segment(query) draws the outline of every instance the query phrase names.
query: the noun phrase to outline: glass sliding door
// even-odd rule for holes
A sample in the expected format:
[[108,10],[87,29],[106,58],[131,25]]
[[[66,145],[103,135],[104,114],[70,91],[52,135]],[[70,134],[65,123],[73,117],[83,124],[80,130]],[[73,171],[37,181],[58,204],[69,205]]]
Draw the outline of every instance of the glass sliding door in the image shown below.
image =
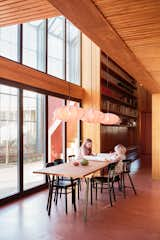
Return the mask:
[[[76,121],[74,120],[72,121],[67,122],[67,144],[66,142],[67,148],[67,160],[69,155],[76,155],[76,157],[79,151],[80,143],[80,121]],[[79,106],[79,103],[74,101],[67,101],[67,105],[74,106]]]
[[37,20],[39,21],[35,21],[23,24],[23,64],[41,71],[45,71],[46,65],[46,21],[44,20]]
[[44,183],[45,181],[45,177],[37,174],[33,174],[34,169],[39,169],[43,167],[45,163],[45,96],[41,94],[35,92],[24,90],[23,93],[23,149],[23,167],[24,175],[23,173],[24,179],[24,190],[37,186]]
[[81,77],[80,68],[81,70],[80,61],[80,55],[81,41],[81,37],[79,29],[76,28],[72,23],[67,20],[67,38],[66,42],[67,48],[67,67],[66,65],[67,73],[66,80],[75,84],[80,85],[81,81],[80,82]]
[[19,54],[20,42],[19,25],[11,25],[13,26],[0,27],[0,56],[2,56],[10,59],[15,61],[19,61]]
[[18,145],[19,147],[18,140],[18,89],[16,88],[7,86],[0,84],[0,199],[14,194],[18,192],[19,191],[18,180]]
[[65,21],[64,17],[60,16],[58,17],[56,17],[48,19],[48,70],[47,74],[48,73],[56,77],[63,79],[65,79]]
[[64,106],[65,101],[63,99],[55,97],[49,96],[48,99],[48,161],[51,162],[55,160],[56,158],[60,158],[64,159],[65,154],[64,153],[64,134],[65,132],[64,127],[64,123],[60,120],[54,120],[53,115],[54,112],[56,108],[63,106]]

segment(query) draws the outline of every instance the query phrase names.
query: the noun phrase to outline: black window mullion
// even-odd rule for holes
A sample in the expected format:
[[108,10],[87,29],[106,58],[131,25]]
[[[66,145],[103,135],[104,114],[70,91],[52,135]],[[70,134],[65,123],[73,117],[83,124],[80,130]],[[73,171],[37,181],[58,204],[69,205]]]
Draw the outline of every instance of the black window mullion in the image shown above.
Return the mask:
[[64,60],[65,58],[64,65],[64,79],[67,80],[67,21],[65,17],[64,30]]
[[45,98],[45,134],[46,132],[45,137],[45,163],[48,163],[48,95],[46,95]]
[[46,50],[46,55],[45,68],[45,72],[48,73],[48,19],[46,19],[46,44],[45,45],[46,47],[45,52]]
[[19,100],[18,98],[19,102],[19,147],[18,151],[19,159],[19,187],[20,193],[23,193],[23,90],[21,89],[19,89]]
[[23,26],[24,25],[20,24],[20,47],[19,45],[20,51],[19,49],[20,52],[20,54],[19,59],[21,65],[23,62]]

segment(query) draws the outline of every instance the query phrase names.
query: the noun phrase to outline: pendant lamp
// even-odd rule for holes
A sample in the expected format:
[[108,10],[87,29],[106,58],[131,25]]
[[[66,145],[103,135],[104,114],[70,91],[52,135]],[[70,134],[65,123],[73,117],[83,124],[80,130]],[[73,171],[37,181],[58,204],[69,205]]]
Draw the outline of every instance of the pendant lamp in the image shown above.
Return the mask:
[[92,108],[84,110],[84,113],[82,118],[80,119],[83,121],[90,123],[99,123],[103,122],[104,118],[104,114],[101,112],[97,110],[95,110]]
[[105,113],[104,116],[104,120],[103,118],[102,124],[109,125],[119,125],[121,121],[119,117],[120,116],[118,116],[115,114],[109,113]]
[[79,120],[81,119],[84,113],[84,110],[81,108],[77,106],[70,106],[66,105],[68,106],[63,106],[59,108],[57,108],[54,112],[54,119],[60,120],[68,122],[68,121]]

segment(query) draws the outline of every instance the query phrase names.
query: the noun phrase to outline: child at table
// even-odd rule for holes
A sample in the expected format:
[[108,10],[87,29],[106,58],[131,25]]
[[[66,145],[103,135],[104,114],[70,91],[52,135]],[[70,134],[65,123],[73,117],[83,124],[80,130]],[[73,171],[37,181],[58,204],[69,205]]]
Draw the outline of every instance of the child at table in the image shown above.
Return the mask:
[[[127,159],[126,158],[126,148],[121,144],[119,144],[114,147],[114,152],[110,153],[109,155],[110,163],[117,162],[116,166],[115,167],[115,174],[118,175],[121,173],[122,173],[123,169],[123,160]],[[108,174],[108,168],[104,168],[103,171],[102,169],[100,175],[103,176]]]
[[126,158],[126,148],[121,144],[119,144],[114,147],[114,151],[115,152],[111,153],[110,157],[111,155],[111,162],[117,162],[117,164],[115,168],[115,170],[116,174],[120,174],[123,170],[123,160],[127,159]]

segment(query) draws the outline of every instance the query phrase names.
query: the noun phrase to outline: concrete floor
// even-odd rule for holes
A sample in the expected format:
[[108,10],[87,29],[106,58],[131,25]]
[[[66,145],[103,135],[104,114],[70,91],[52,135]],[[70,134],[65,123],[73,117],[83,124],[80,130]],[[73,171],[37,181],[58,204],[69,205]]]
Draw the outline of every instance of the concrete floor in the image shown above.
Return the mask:
[[122,195],[117,189],[117,203],[111,208],[108,204],[107,193],[98,193],[98,200],[94,200],[93,207],[89,203],[88,212],[88,222],[84,223],[82,218],[83,212],[84,195],[82,190],[80,200],[76,202],[78,210],[75,214],[70,204],[68,208],[69,212],[67,216],[65,215],[64,202],[64,197],[59,202],[56,208],[54,204],[49,218],[46,211],[47,190],[32,195],[2,207],[0,213],[0,240],[17,240],[21,239],[28,240],[79,240],[119,240],[123,239],[130,240],[160,240],[160,181],[152,181],[150,172],[145,170],[140,170],[133,178],[138,194],[136,197],[131,190],[127,189],[127,198],[124,200]]
[[[3,198],[9,195],[11,195],[17,192],[18,192],[18,176],[17,165],[15,164],[10,164],[6,165],[4,164],[0,164],[0,198]],[[36,174],[32,174],[35,169],[39,169],[43,167],[43,165],[42,161],[38,161],[34,162],[24,163],[24,185],[25,189],[31,188],[38,185],[42,184],[44,180],[44,176]]]

